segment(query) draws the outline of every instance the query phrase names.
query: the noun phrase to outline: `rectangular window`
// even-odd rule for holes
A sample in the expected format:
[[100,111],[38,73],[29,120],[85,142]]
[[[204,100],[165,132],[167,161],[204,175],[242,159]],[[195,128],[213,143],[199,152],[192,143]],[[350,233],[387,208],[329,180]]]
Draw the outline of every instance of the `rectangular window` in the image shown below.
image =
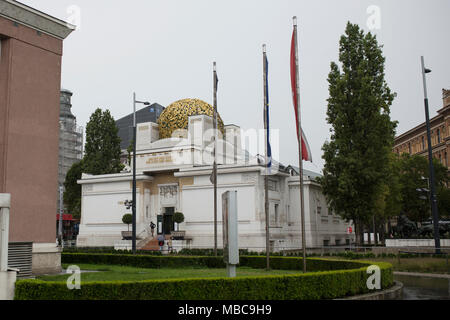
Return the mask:
[[321,212],[321,208],[319,205],[317,208],[317,214],[319,214],[320,216]]
[[440,133],[440,129],[437,129],[437,138],[439,144],[441,141]]
[[278,225],[279,221],[279,204],[274,204],[274,210],[275,224]]
[[422,141],[422,151],[425,150],[425,141],[424,136],[421,137]]

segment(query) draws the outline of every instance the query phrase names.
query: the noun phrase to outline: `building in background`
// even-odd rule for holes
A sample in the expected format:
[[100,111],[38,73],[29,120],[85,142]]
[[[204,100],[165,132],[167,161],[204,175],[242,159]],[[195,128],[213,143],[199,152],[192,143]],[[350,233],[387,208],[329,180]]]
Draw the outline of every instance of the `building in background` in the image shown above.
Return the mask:
[[[443,107],[437,111],[438,115],[430,119],[431,140],[433,156],[439,160],[444,165],[448,168],[450,165],[448,157],[450,152],[450,90],[442,89]],[[418,154],[427,157],[428,153],[427,133],[426,128],[426,123],[424,122],[419,125],[396,137],[394,143],[393,151],[398,154],[407,153],[411,155]]]
[[[213,107],[198,99],[184,99],[175,102],[164,109],[157,121],[137,124],[137,148],[136,169],[137,175],[136,232],[138,239],[137,248],[159,250],[156,236],[162,234],[179,238],[173,242],[173,247],[212,248],[214,244],[213,184],[210,179],[212,168],[212,153]],[[241,140],[246,144],[246,136],[241,136],[241,128],[231,124],[225,125],[218,115],[219,138],[217,142],[218,248],[222,248],[222,193],[229,190],[237,190],[239,247],[255,251],[264,251],[265,247],[264,164],[264,158],[258,155],[250,155],[242,146]],[[122,232],[126,232],[128,228],[122,221],[123,215],[131,212],[125,205],[127,200],[132,200],[132,174],[129,169],[121,173],[101,175],[83,174],[78,183],[82,185],[81,218],[77,246],[108,246],[125,249],[131,245],[129,240],[122,240]],[[301,248],[300,208],[299,191],[300,183],[298,173],[274,161],[268,185],[269,192],[270,246],[275,251]],[[327,204],[313,173],[305,176],[304,190],[305,198],[305,209],[306,243],[309,248],[326,246],[345,245],[355,237],[346,233],[348,223],[328,210]],[[181,225],[176,225],[173,220],[174,212],[183,212],[185,219]],[[152,221],[156,226],[156,231],[152,237],[150,225]]]
[[[63,88],[60,93],[60,111],[59,122],[60,126],[59,137],[59,149],[58,172],[58,186],[63,186],[67,172],[73,164],[81,160],[83,156],[83,128],[76,123],[76,119],[71,110],[72,105],[71,102],[72,92]],[[60,208],[58,197],[57,204],[57,214],[59,214]],[[58,192],[59,194],[59,187]]]
[[[133,112],[115,121],[118,128],[118,135],[121,140],[121,150],[126,150],[130,145],[133,139]],[[156,122],[160,115],[165,108],[157,103],[153,103],[152,105],[148,106],[136,111],[136,124],[147,122]]]
[[11,202],[9,236],[10,248],[16,243],[27,243],[32,254],[32,270],[34,274],[61,271],[61,253],[56,243],[55,217],[57,200],[58,172],[58,158],[61,70],[63,47],[63,41],[76,27],[47,14],[12,0],[0,0],[0,193],[11,193]]

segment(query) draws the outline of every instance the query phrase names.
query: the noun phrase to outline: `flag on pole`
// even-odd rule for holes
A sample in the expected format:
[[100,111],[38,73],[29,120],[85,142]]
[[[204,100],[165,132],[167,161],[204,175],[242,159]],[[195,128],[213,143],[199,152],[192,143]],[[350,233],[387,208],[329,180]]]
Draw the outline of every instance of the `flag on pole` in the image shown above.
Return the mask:
[[270,173],[270,169],[272,165],[272,158],[270,142],[269,120],[269,101],[268,80],[268,61],[267,56],[265,51],[264,53],[264,57],[265,79],[265,83],[264,81],[265,89],[265,106],[264,110],[265,114],[265,123],[267,139],[267,153],[266,157],[267,159],[266,167],[269,168],[269,175]]
[[216,69],[216,62],[214,62],[213,65],[213,76],[214,94],[213,92],[214,98],[214,106],[213,123],[214,135],[213,158],[214,156],[213,168],[212,172],[210,176],[210,182],[215,185],[217,179],[217,175],[216,150],[217,143],[216,138],[217,140],[217,100],[216,102],[218,83],[218,79]]
[[[295,30],[292,35],[291,47],[290,60],[291,84],[292,89],[293,101],[295,113],[296,124],[297,136],[298,139],[299,135],[299,121],[298,117],[299,117],[298,113],[300,106],[298,105],[297,86],[295,56],[296,49],[295,44]],[[301,135],[302,157],[303,160],[312,162],[312,154],[310,148],[303,130],[301,130]]]

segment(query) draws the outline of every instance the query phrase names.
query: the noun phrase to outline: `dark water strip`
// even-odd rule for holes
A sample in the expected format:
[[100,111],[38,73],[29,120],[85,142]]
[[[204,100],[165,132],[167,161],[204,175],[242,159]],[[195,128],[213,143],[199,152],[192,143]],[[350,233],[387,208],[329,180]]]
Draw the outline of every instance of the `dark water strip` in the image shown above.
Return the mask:
[[438,278],[422,276],[398,275],[394,275],[394,279],[403,283],[403,300],[450,300],[450,279],[446,278]]

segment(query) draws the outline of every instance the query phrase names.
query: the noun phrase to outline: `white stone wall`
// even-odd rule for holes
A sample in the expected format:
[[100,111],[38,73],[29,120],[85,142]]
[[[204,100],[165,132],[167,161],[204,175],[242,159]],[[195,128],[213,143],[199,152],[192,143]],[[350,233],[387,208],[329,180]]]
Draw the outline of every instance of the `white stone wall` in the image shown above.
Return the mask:
[[[79,234],[77,238],[77,246],[112,246],[115,241],[122,239],[121,232],[128,230],[128,226],[121,221],[124,214],[132,212],[131,208],[127,210],[124,204],[124,200],[132,200],[132,178],[129,173],[128,175],[122,175],[122,180],[113,180],[119,175],[111,175],[110,181],[103,179],[99,181],[87,178],[82,185],[81,219],[80,224]],[[137,187],[137,199],[136,203],[137,207],[137,235],[141,234],[146,236],[147,221],[145,216],[146,206],[150,204],[150,198],[148,193],[141,194],[140,189]]]

